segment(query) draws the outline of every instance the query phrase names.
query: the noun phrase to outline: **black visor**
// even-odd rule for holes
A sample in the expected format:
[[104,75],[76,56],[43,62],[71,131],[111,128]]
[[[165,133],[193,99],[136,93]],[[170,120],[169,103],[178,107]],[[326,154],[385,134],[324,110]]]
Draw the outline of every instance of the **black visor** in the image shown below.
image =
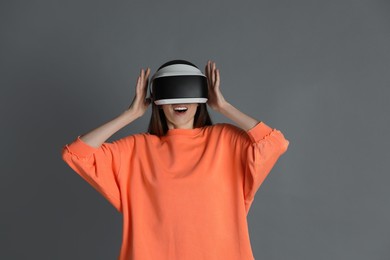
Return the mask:
[[182,64],[184,63],[175,63],[165,66],[160,67],[151,80],[151,92],[153,96],[154,103],[158,105],[169,104],[192,103],[206,103],[208,95],[207,79],[196,66],[190,63]]

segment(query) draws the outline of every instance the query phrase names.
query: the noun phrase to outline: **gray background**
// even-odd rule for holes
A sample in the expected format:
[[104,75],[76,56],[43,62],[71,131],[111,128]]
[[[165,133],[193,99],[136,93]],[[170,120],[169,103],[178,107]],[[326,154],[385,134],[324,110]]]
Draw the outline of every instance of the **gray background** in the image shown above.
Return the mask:
[[[188,59],[203,69],[208,59],[215,60],[221,72],[221,87],[225,98],[242,111],[282,131],[290,143],[289,149],[279,160],[257,193],[248,217],[252,247],[256,259],[390,259],[390,224],[389,153],[390,43],[390,1],[384,1],[203,1],[2,1],[0,5],[1,53],[0,61],[1,81],[1,195],[0,259],[116,259],[121,245],[122,217],[108,202],[66,165],[61,158],[61,147],[76,137],[110,120],[127,108],[133,97],[135,81],[141,67],[150,66],[153,72],[163,63],[171,59]],[[109,141],[131,134],[146,131],[150,110],[146,115],[112,136]],[[211,111],[214,122],[231,122],[225,118]]]

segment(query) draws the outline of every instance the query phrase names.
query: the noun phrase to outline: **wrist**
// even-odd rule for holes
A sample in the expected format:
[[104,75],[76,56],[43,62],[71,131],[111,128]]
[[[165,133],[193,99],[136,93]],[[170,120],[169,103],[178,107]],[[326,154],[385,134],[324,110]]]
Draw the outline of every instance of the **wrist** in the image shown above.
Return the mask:
[[132,108],[131,107],[127,109],[120,115],[120,116],[124,118],[124,120],[128,122],[129,123],[141,117],[142,115],[136,111]]
[[228,111],[232,109],[232,105],[226,101],[224,101],[219,107],[218,105],[217,111],[222,114],[226,115],[228,112]]

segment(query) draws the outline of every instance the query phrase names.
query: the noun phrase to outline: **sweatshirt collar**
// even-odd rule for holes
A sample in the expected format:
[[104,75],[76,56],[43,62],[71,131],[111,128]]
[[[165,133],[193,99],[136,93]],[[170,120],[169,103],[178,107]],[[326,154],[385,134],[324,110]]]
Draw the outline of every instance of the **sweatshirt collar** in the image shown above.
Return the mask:
[[201,132],[203,128],[204,127],[198,127],[200,128],[186,129],[169,129],[166,134],[166,136],[172,136],[176,135],[187,136],[195,136]]

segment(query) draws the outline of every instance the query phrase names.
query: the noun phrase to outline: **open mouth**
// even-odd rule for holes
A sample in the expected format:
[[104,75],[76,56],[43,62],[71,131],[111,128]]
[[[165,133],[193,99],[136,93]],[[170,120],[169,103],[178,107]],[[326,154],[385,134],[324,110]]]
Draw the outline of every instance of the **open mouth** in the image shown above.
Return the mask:
[[178,106],[173,107],[174,111],[178,114],[183,114],[189,109],[185,106],[182,105]]

